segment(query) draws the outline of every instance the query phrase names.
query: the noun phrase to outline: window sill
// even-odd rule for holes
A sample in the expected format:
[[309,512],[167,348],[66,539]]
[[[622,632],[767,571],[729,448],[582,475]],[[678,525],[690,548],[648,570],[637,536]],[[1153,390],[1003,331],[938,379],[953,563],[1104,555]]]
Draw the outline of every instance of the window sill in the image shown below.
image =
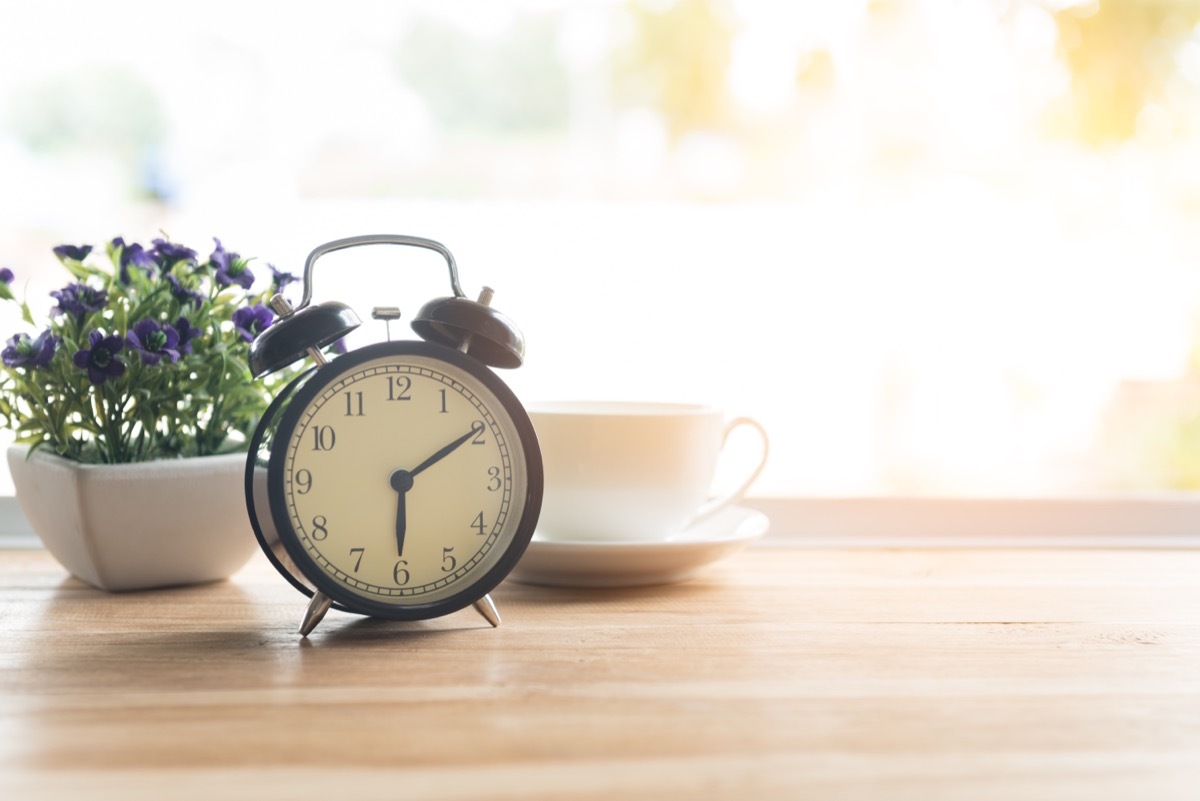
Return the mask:
[[[914,498],[886,497],[802,498],[747,498],[745,505],[765,513],[771,522],[765,545],[798,547],[1068,547],[1200,548],[1200,493],[1176,492],[1159,494],[1042,498]],[[37,548],[41,545],[18,506],[15,497],[0,497],[0,548]]]

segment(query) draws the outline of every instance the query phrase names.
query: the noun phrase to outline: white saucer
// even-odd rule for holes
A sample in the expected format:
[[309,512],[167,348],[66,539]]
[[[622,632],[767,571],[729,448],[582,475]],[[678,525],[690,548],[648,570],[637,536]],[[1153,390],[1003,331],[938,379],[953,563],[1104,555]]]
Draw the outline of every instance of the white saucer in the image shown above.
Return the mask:
[[765,534],[769,526],[768,518],[758,511],[733,505],[665,541],[550,541],[535,535],[522,558],[508,577],[521,583],[569,587],[629,587],[671,583],[689,578],[702,567],[737,551]]

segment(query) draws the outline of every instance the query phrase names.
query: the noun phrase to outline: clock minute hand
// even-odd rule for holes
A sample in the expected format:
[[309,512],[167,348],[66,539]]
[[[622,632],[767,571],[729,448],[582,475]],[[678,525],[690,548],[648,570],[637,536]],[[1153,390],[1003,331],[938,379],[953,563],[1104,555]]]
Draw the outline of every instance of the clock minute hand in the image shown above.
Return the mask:
[[413,485],[412,473],[406,470],[398,469],[391,474],[389,481],[390,485],[398,494],[397,509],[395,527],[398,555],[402,557],[406,532],[406,495]]
[[432,455],[411,471],[410,475],[415,476],[450,454],[478,432],[477,428],[473,427],[467,433],[442,448]]

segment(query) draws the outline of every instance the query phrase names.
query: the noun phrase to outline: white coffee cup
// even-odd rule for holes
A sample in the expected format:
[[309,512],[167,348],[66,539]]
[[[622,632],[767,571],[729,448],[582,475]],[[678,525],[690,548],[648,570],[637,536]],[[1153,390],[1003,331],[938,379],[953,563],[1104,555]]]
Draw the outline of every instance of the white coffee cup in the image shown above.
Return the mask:
[[[766,464],[769,438],[760,423],[744,416],[727,421],[719,407],[690,404],[567,401],[531,404],[528,409],[541,446],[545,475],[545,488],[537,537],[550,540],[591,541],[629,541],[668,540],[695,523],[740,500]],[[762,456],[738,487],[716,499],[708,498],[720,457],[731,432],[744,425],[756,430],[762,441]]]

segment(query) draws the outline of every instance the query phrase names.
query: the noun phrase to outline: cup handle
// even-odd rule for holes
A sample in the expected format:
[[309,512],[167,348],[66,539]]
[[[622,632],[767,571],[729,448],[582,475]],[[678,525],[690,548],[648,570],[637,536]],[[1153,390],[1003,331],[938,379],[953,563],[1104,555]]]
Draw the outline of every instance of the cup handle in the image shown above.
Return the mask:
[[725,495],[708,501],[688,523],[689,527],[714,515],[721,510],[741,500],[749,488],[757,479],[766,465],[769,451],[769,439],[765,429],[760,423],[750,417],[738,417],[733,419],[726,425],[722,439],[722,452],[733,431],[742,426],[751,427],[760,435],[762,443],[762,453],[756,466],[739,486]]

